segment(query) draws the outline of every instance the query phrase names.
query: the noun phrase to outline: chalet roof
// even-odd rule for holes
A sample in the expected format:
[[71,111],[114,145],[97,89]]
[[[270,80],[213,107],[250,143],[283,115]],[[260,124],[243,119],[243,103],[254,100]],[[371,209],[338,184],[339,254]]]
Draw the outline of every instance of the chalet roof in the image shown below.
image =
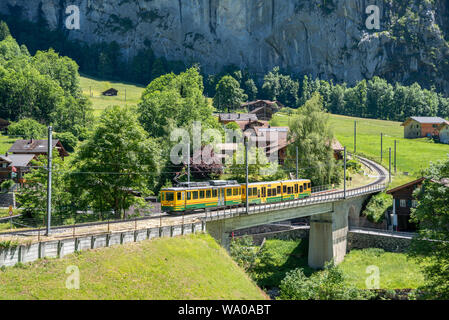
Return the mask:
[[220,113],[219,116],[219,121],[256,121],[258,120],[257,115],[253,114],[243,113]]
[[31,161],[35,158],[35,154],[8,154],[7,156],[5,155],[0,155],[0,159],[5,161],[8,162],[8,167],[13,167],[11,166],[18,167],[24,167],[28,166]]
[[276,104],[278,106],[282,106],[282,104],[281,103],[277,101],[265,100],[254,100],[256,101],[246,102],[248,103],[244,103],[240,106],[245,107],[250,106],[261,103],[262,102],[268,105],[272,105]]
[[405,126],[406,124],[412,120],[413,120],[421,124],[436,124],[449,123],[448,121],[440,117],[411,117],[409,118],[401,124],[401,126]]
[[[46,154],[48,149],[48,140],[26,139],[28,140],[16,140],[7,153],[36,154]],[[61,155],[67,156],[67,153],[58,139],[52,139],[52,148],[59,146]]]
[[[335,152],[344,151],[344,148],[339,141],[335,138],[333,138],[331,145],[332,148]],[[328,142],[326,142],[326,145],[328,145]]]
[[403,189],[416,185],[422,184],[422,182],[427,178],[422,177],[422,178],[415,180],[405,184],[389,190],[385,193],[390,194],[392,194],[397,192]]

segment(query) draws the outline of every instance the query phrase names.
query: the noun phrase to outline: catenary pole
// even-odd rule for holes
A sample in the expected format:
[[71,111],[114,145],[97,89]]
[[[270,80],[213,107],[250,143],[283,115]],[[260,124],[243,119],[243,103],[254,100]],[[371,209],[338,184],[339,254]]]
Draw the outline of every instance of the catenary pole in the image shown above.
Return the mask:
[[299,172],[298,159],[299,155],[298,148],[296,145],[296,179],[299,179]]
[[354,154],[356,153],[357,147],[357,121],[354,121]]
[[49,236],[51,231],[51,215],[52,183],[52,126],[48,126],[48,148],[47,152],[48,152],[47,168],[48,172],[47,187],[47,218],[46,235]]
[[187,167],[188,171],[187,174],[188,184],[190,184],[190,143],[188,143],[187,146]]
[[246,207],[246,212],[248,215],[249,211],[249,206],[248,191],[249,179],[248,177],[249,173],[248,154],[248,139],[246,136],[244,141],[245,145],[245,158],[246,176],[246,180],[245,193],[246,203],[245,201]]
[[346,145],[344,148],[344,197],[346,200],[346,176],[347,160],[347,156]]

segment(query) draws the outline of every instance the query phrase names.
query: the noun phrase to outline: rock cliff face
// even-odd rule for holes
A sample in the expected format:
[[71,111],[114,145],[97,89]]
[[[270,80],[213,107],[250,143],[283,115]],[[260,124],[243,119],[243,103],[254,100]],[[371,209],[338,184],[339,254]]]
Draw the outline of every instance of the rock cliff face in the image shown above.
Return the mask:
[[[24,0],[0,0],[0,13],[20,12],[23,19],[35,21],[40,17],[44,18],[52,28],[64,28],[66,16],[66,7],[73,4],[79,6],[81,14],[80,30],[68,31],[68,37],[89,42],[116,41],[120,44],[125,58],[130,58],[144,45],[145,38],[150,40],[155,54],[174,60],[182,60],[188,63],[199,62],[205,72],[217,72],[225,65],[233,64],[261,75],[275,66],[294,72],[351,84],[358,80],[378,75],[393,81],[409,82],[433,79],[431,83],[449,93],[447,70],[448,44],[443,36],[448,29],[448,8],[445,0],[259,0]],[[367,18],[366,7],[375,3],[380,9],[380,30],[368,30],[365,24]]]

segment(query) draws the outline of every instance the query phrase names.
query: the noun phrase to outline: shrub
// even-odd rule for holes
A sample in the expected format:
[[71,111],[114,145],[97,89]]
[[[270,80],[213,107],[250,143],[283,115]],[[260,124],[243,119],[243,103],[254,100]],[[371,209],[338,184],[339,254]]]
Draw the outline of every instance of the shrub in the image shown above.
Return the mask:
[[391,196],[384,193],[380,193],[373,196],[369,201],[363,213],[368,219],[370,221],[376,223],[381,223],[385,217],[385,213],[392,207],[393,201]]
[[256,261],[257,253],[258,253],[257,248],[253,244],[253,238],[249,236],[245,236],[241,238],[236,238],[232,239],[230,248],[230,252],[231,256],[237,263],[241,267],[246,271],[249,272],[254,265]]
[[361,290],[346,284],[343,272],[331,262],[327,264],[324,270],[313,274],[309,279],[304,274],[303,270],[299,268],[294,270],[290,271],[282,281],[280,287],[280,294],[279,299],[290,300],[358,300],[369,299],[374,295],[370,292]]

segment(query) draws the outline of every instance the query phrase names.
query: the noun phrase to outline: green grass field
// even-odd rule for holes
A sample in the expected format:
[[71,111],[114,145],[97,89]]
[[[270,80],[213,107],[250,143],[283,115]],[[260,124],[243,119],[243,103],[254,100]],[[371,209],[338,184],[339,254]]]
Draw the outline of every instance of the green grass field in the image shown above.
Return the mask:
[[[139,102],[141,95],[145,88],[142,86],[131,84],[118,82],[106,81],[85,76],[81,76],[80,83],[84,94],[89,97],[93,104],[94,113],[97,117],[107,106],[114,105],[118,105],[122,106],[129,105],[135,105]],[[118,95],[114,97],[106,97],[101,95],[101,93],[110,88],[114,88],[118,90]],[[126,102],[125,99],[125,90],[126,92]]]
[[[434,161],[447,159],[449,152],[449,145],[433,143],[426,139],[403,139],[403,128],[400,122],[358,118],[336,115],[330,115],[330,124],[334,131],[336,137],[349,152],[354,152],[354,121],[357,121],[357,153],[380,162],[381,152],[380,134],[384,133],[383,142],[383,159],[382,163],[387,169],[389,165],[389,148],[392,148],[392,163],[394,160],[394,141],[397,140],[397,175],[393,184],[396,185],[407,182],[420,175],[420,171],[427,168],[430,162]],[[290,118],[284,114],[276,114],[272,121],[277,125],[282,125],[287,126]],[[408,176],[403,174],[408,172]]]
[[347,278],[348,282],[361,289],[367,289],[366,280],[372,274],[366,269],[370,266],[374,266],[379,268],[379,284],[381,289],[415,289],[424,284],[424,277],[420,270],[420,266],[416,260],[408,257],[406,254],[398,253],[384,252],[378,249],[365,249],[363,250],[353,250],[348,253],[340,266]]
[[[0,299],[108,299],[252,299],[259,300],[268,298],[231,259],[225,251],[210,236],[201,234],[172,238],[163,238],[82,252],[59,259],[41,260],[18,267],[0,269]],[[66,288],[66,281],[70,274],[66,274],[67,266],[75,266],[79,268],[80,278],[80,290]]]
[[[371,275],[366,272],[368,266],[376,266],[379,268],[380,284],[380,289],[414,289],[423,284],[424,280],[420,267],[416,260],[410,258],[405,254],[384,252],[379,249],[365,249],[363,250],[353,250],[348,253],[343,261],[339,266],[342,270],[346,278],[347,283],[361,289],[367,289],[365,280]],[[308,276],[315,271],[308,267],[307,253],[308,247],[308,242],[303,240],[267,240],[262,254],[252,273],[252,277],[255,279],[259,286],[267,288],[277,287],[287,272],[299,267],[304,269],[304,273]]]

